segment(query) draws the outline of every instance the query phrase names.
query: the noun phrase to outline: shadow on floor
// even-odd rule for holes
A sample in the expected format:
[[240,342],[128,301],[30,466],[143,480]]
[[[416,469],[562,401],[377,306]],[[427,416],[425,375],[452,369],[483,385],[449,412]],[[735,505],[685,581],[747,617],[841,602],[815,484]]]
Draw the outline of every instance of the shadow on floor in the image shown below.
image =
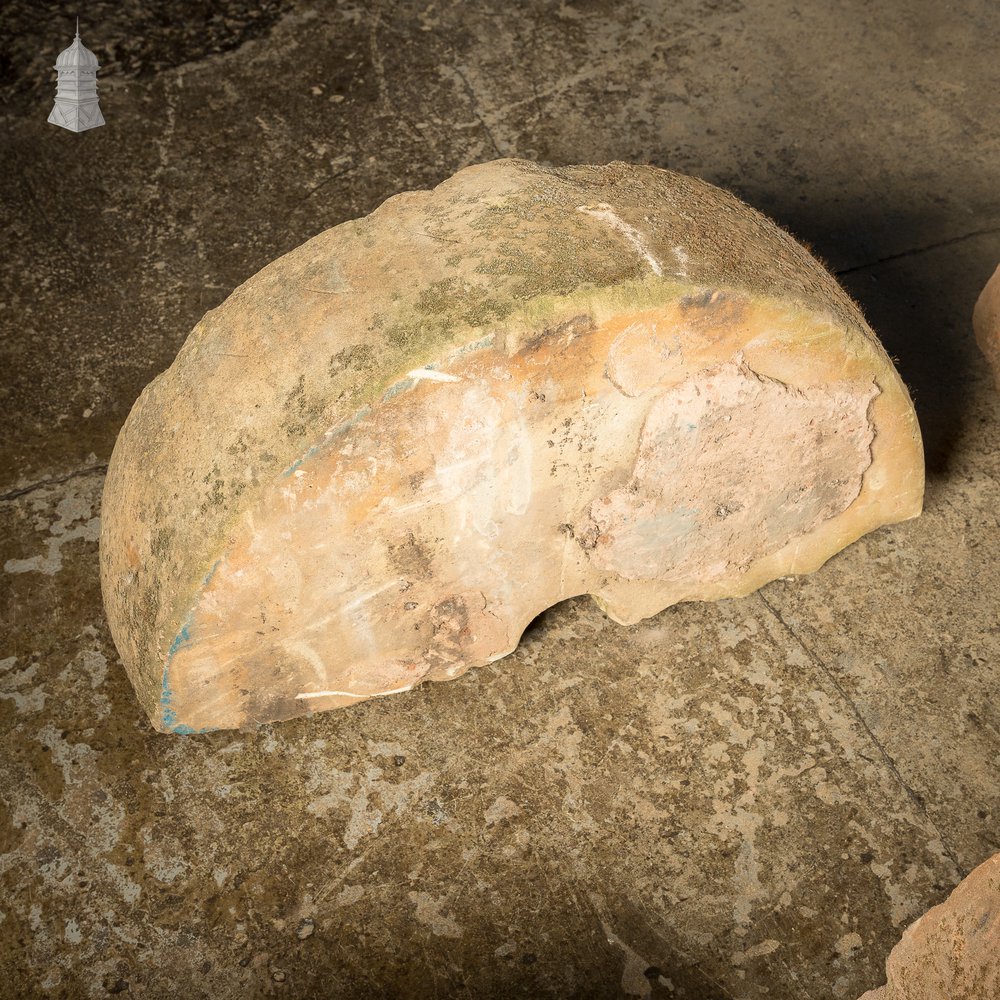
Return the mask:
[[[913,399],[923,438],[928,479],[945,480],[950,477],[953,457],[965,433],[975,394],[991,387],[984,361],[975,345],[970,321],[974,304],[989,274],[982,267],[984,239],[1000,240],[998,234],[980,233],[963,240],[958,219],[923,220],[889,208],[866,226],[858,214],[837,206],[848,221],[839,226],[833,213],[820,207],[806,215],[797,203],[777,219],[826,262],[847,261],[842,267],[827,264],[860,308],[892,358]],[[886,231],[898,232],[902,241],[931,228],[943,232],[940,241],[901,246],[899,250],[879,256],[870,249],[895,243]]]

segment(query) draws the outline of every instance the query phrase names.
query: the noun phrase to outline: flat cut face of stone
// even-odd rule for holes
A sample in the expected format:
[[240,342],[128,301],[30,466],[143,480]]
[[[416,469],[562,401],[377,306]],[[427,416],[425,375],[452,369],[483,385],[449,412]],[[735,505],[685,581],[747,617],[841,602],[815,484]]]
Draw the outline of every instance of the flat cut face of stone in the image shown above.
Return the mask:
[[[215,565],[170,657],[165,676],[172,710],[195,728],[206,728],[240,691],[240,712],[249,720],[339,705],[410,689],[422,680],[446,680],[513,651],[525,626],[544,609],[568,597],[601,590],[607,578],[670,587],[670,601],[699,595],[703,586],[745,577],[752,565],[846,509],[859,494],[874,433],[867,411],[878,390],[872,381],[793,388],[750,369],[742,354],[672,385],[684,352],[652,369],[650,384],[629,395],[609,373],[608,358],[633,359],[647,352],[670,315],[596,326],[581,319],[553,341],[539,339],[509,358],[492,343],[439,367],[412,371],[387,393],[382,405],[329,432],[315,453],[288,467],[266,502],[246,513],[226,553]],[[260,676],[267,676],[266,703],[256,703]]]

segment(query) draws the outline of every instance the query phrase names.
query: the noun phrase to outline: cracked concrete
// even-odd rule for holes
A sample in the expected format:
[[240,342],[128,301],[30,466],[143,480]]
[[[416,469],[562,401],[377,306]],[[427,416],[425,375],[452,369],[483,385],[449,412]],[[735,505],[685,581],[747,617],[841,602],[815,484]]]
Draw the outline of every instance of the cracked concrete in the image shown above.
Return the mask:
[[[378,7],[229,1],[209,25],[192,5],[168,2],[155,20],[131,4],[91,3],[83,36],[105,65],[100,84],[107,127],[77,136],[47,125],[54,59],[68,30],[57,7],[14,2],[0,13],[4,143],[1,149],[0,392],[7,418],[0,451],[0,566],[15,566],[0,577],[0,996],[139,996],[452,997],[853,998],[884,981],[884,960],[903,928],[1000,847],[1000,718],[997,713],[1000,399],[971,337],[971,306],[1000,258],[997,38],[1000,12],[982,0],[949,9],[928,0],[830,5],[709,0],[494,4],[384,2]],[[793,231],[839,272],[913,389],[931,473],[923,517],[867,536],[810,577],[776,582],[745,601],[682,605],[628,629],[613,625],[587,600],[566,601],[533,624],[514,655],[448,684],[258,731],[173,740],[153,733],[135,703],[102,618],[93,523],[114,435],[143,385],[168,364],[195,321],[260,267],[319,231],[500,152],[557,164],[628,159],[669,166],[729,187]]]
[[924,253],[979,237],[996,235],[1000,232],[1000,228],[992,227],[984,229],[980,229],[967,233],[944,239],[926,246],[919,247],[888,255],[875,260],[849,267],[838,269],[835,273],[841,276],[872,268],[884,263]]
[[77,470],[55,478],[47,479],[14,488],[0,495],[0,503],[13,500],[48,486],[61,485],[73,479],[84,476],[97,475],[104,476],[107,472],[107,463],[101,463]]

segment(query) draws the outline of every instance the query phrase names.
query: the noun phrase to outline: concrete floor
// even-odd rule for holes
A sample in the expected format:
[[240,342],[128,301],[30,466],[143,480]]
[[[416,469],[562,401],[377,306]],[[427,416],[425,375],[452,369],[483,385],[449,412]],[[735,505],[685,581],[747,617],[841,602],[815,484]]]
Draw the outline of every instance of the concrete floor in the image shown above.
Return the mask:
[[[1,396],[5,420],[0,455],[0,996],[551,998],[849,998],[883,981],[883,961],[904,927],[1000,846],[998,430],[1000,403],[969,330],[972,303],[1000,258],[1000,12],[994,2],[750,0],[519,2],[219,3],[210,22],[196,2],[88,4],[80,33],[107,66],[99,78],[107,127],[78,136],[48,125],[56,53],[72,39],[71,11],[15,0],[0,13]],[[103,621],[96,562],[102,476],[117,430],[142,386],[168,364],[195,321],[272,258],[403,189],[431,186],[464,165],[503,154],[559,164],[627,159],[672,167],[729,187],[815,248],[857,298],[914,392],[927,447],[929,486],[922,518],[869,535],[810,577],[777,582],[747,600],[675,607],[634,628],[616,628],[585,598],[558,605],[530,628],[516,654],[451,683],[250,734],[157,736],[138,710]]]

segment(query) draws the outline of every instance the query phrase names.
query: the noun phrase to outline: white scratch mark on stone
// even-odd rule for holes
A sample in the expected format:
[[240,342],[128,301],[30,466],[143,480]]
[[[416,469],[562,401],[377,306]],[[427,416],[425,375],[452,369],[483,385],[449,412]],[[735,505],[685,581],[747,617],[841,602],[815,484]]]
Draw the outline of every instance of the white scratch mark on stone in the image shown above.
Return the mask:
[[663,269],[659,261],[653,256],[645,242],[641,233],[616,215],[610,206],[605,203],[599,203],[595,206],[578,206],[577,210],[605,222],[618,232],[622,234],[641,256],[646,260],[654,274],[662,277]]
[[388,513],[398,516],[413,510],[427,507],[436,502],[433,497],[429,499],[422,499],[397,506],[389,506]]
[[507,489],[503,491],[508,497],[505,507],[506,513],[523,516],[528,510],[533,493],[533,450],[531,433],[527,422],[522,412],[519,418],[508,452],[506,467],[502,472],[509,484]]
[[480,453],[445,465],[435,464],[435,475],[440,480],[443,476],[446,480],[451,473],[469,466],[482,464],[484,458]]
[[672,248],[675,256],[680,266],[680,270],[676,274],[681,277],[687,277],[687,265],[689,261],[689,257],[685,250],[681,246],[677,245]]
[[364,592],[343,606],[344,611],[352,610],[374,597],[383,592],[394,587],[399,586],[399,581],[394,578],[382,586],[370,591]]
[[302,692],[296,695],[296,699],[306,699],[328,697],[335,696],[362,699],[386,696],[404,692],[412,690],[413,684],[383,692],[362,693],[358,693],[343,691],[331,690],[315,692]]
[[460,376],[455,375],[426,368],[418,368],[407,373],[406,377],[417,380],[427,380],[441,382],[458,382],[462,380]]
[[315,649],[307,642],[301,639],[299,640],[286,640],[283,645],[288,649],[301,655],[310,665],[313,669],[317,679],[321,681],[325,679],[327,675],[327,671],[326,666],[322,659]]
[[733,952],[730,958],[732,964],[738,967],[755,958],[762,957],[771,954],[782,946],[779,941],[774,939],[768,939],[745,950]]

